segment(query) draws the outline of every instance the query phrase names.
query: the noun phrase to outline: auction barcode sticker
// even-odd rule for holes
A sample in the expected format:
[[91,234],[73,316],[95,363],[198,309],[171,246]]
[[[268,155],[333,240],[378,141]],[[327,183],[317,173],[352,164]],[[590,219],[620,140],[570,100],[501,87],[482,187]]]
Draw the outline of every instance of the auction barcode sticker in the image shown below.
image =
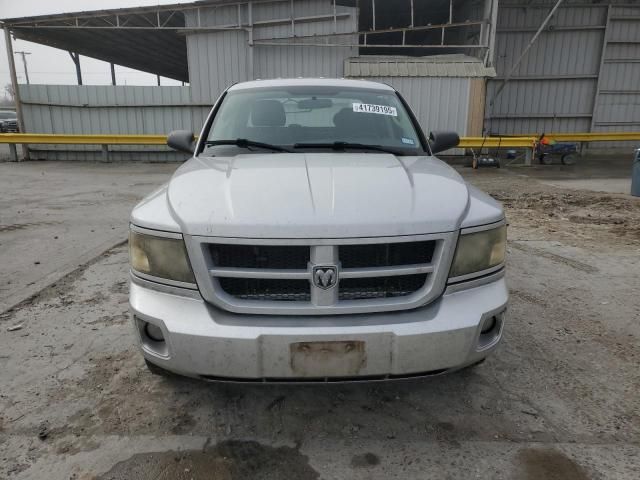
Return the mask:
[[369,104],[357,103],[353,103],[353,112],[381,114],[384,115],[397,116],[397,111],[395,107],[393,107],[382,105]]

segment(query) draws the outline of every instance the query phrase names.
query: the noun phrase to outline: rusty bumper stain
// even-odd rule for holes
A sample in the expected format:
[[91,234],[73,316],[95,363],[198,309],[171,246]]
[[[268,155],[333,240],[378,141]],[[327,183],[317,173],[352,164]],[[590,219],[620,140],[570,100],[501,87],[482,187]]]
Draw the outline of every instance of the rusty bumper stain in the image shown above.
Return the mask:
[[293,373],[302,377],[318,377],[353,376],[359,374],[362,368],[366,366],[366,359],[365,341],[326,341],[324,342],[300,342],[290,344],[290,362]]

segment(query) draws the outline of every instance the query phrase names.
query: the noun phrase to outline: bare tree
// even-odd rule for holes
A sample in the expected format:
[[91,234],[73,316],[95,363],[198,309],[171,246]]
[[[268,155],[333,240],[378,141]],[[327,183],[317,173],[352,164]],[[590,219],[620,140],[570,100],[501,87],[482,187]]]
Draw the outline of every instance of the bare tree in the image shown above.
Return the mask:
[[13,104],[15,104],[15,92],[12,84],[6,84],[4,88],[5,94],[5,98],[9,98],[7,99]]

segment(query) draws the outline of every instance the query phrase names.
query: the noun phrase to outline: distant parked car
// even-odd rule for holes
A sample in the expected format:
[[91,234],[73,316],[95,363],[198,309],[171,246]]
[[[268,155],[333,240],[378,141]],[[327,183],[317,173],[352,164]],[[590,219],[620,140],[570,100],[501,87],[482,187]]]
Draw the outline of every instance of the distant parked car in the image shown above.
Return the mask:
[[12,111],[0,111],[0,133],[7,133],[11,132],[13,133],[18,132],[17,116],[16,112]]

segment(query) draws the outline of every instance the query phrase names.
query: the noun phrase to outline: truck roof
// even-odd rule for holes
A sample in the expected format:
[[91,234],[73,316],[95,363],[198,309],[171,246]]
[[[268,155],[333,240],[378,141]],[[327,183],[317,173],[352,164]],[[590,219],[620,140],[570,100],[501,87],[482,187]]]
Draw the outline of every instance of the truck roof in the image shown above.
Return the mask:
[[230,87],[228,91],[235,91],[247,89],[260,88],[285,87],[292,86],[319,86],[342,87],[370,89],[374,89],[386,91],[395,91],[391,86],[381,83],[363,80],[349,79],[319,78],[284,78],[280,79],[257,80],[238,83]]

